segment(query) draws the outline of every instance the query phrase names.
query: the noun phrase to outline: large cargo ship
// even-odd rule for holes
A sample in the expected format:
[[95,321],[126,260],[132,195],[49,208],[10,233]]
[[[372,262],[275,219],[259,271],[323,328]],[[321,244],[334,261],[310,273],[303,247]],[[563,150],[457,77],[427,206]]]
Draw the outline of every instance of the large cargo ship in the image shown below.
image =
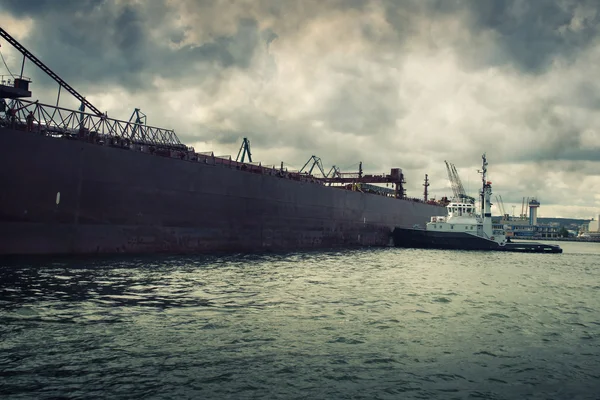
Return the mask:
[[[181,143],[173,131],[147,126],[139,118],[122,121],[108,118],[0,28],[2,36],[83,103],[81,110],[70,110],[23,99],[30,96],[29,81],[20,76],[0,86],[0,255],[66,254],[247,252],[357,246],[386,246],[391,244],[391,233],[394,228],[424,223],[445,209],[439,204],[406,198],[403,187],[404,179],[401,169],[392,169],[389,174],[376,175],[335,173],[317,176],[310,173],[237,161],[209,153],[199,153]],[[388,183],[392,189],[367,184]]]

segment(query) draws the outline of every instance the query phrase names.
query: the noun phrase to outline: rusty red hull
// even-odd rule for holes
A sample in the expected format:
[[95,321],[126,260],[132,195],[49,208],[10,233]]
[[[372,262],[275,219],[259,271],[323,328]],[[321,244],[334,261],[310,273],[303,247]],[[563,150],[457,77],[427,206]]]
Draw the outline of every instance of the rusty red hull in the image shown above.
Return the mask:
[[338,189],[316,183],[293,181],[276,175],[251,173],[222,165],[182,160],[74,140],[41,136],[37,134],[0,128],[0,254],[41,254],[182,253],[243,252],[358,246],[384,246],[389,244],[392,228],[419,225],[444,210],[440,207],[418,202]]

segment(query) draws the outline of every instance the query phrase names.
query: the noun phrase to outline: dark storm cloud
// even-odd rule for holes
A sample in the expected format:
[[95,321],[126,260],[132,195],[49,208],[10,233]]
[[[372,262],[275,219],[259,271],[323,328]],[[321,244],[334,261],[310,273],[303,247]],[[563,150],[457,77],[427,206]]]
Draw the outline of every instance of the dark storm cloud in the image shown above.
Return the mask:
[[[79,81],[113,82],[132,88],[138,88],[147,84],[148,76],[175,69],[181,75],[193,74],[197,63],[217,63],[225,68],[232,67],[247,68],[257,47],[265,46],[279,35],[287,35],[286,29],[298,29],[298,24],[279,24],[267,35],[261,35],[255,18],[266,17],[293,19],[296,13],[313,18],[328,12],[364,9],[370,2],[360,0],[319,2],[258,2],[258,15],[248,18],[239,18],[237,31],[231,35],[213,37],[211,41],[189,44],[175,49],[168,44],[181,44],[189,31],[202,30],[202,26],[173,26],[172,22],[179,19],[178,10],[162,0],[146,5],[122,5],[102,0],[53,1],[47,0],[24,1],[18,0],[1,0],[0,5],[16,17],[33,17],[36,21],[27,44],[52,68],[59,71],[75,83]],[[374,32],[374,27],[367,24],[359,25],[365,38],[372,41],[375,46],[401,46],[418,34],[416,21],[423,17],[434,25],[439,18],[463,18],[476,37],[478,32],[493,32],[497,51],[490,52],[468,43],[457,43],[457,50],[478,69],[497,64],[510,64],[530,73],[538,73],[547,69],[556,57],[569,57],[581,51],[598,33],[599,5],[596,1],[578,2],[565,0],[529,2],[517,0],[456,0],[402,1],[384,0],[387,21],[397,32],[394,42],[378,37]],[[202,18],[220,17],[209,13],[219,11],[207,7],[208,2],[191,2],[186,11],[210,14]],[[581,14],[581,25],[575,29],[568,28],[578,9]],[[433,44],[440,39],[432,29],[431,38]]]
[[60,12],[70,13],[76,10],[83,12],[88,12],[95,7],[105,3],[105,0],[62,0],[58,1],[52,0],[0,0],[0,6],[5,9],[16,17],[34,17],[40,15],[45,15],[49,13]]
[[[399,2],[386,0],[386,19],[397,31],[399,40],[403,42],[415,34],[414,16],[424,17],[432,27],[442,18],[460,19],[465,16],[460,22],[466,25],[475,41],[480,34],[492,33],[498,50],[492,53],[473,45],[472,40],[457,43],[457,48],[469,63],[478,68],[494,65],[512,65],[528,73],[540,73],[546,71],[556,58],[568,58],[576,55],[597,38],[599,32],[600,12],[600,2],[593,0],[543,0],[535,1],[513,0],[432,0]],[[435,29],[431,29],[431,46],[446,38],[436,36]],[[577,23],[574,27],[571,22]]]
[[[598,13],[599,3],[595,1],[551,1],[545,0],[533,2],[527,2],[520,0],[503,0],[485,1],[469,0],[468,7],[471,11],[473,23],[476,29],[491,29],[497,33],[497,40],[515,65],[528,72],[539,72],[547,69],[556,57],[568,58],[575,55],[596,38],[598,31]],[[581,25],[576,27],[569,26],[580,11]]]
[[[197,43],[194,48],[171,49],[166,43],[181,43],[189,30],[199,30],[202,26],[172,27],[170,22],[179,18],[177,11],[166,2],[157,0],[147,5],[120,5],[104,0],[27,1],[17,0],[1,0],[0,5],[16,17],[32,17],[36,19],[33,33],[29,41],[48,63],[83,80],[82,71],[88,71],[97,80],[109,82],[118,70],[126,72],[119,85],[140,86],[143,72],[158,71],[166,66],[165,59],[185,73],[191,61],[217,62],[226,67],[237,66],[246,68],[255,48],[266,43],[257,32],[257,23],[250,18],[240,18],[238,32],[231,36],[215,37],[211,43]],[[547,69],[556,57],[569,57],[579,52],[597,36],[600,6],[597,1],[544,0],[533,2],[518,0],[415,0],[399,1],[384,0],[387,21],[397,32],[396,45],[402,44],[416,35],[416,20],[424,18],[434,25],[439,18],[461,18],[466,15],[465,22],[476,38],[478,32],[492,32],[502,57],[496,52],[487,54],[465,42],[459,50],[478,67],[509,63],[531,73],[538,73]],[[327,12],[343,12],[350,9],[361,10],[369,5],[369,1],[356,0],[352,1],[298,2],[258,2],[255,18],[266,17],[293,19],[296,13],[312,19]],[[191,2],[186,10],[200,13],[219,12],[206,6],[211,2]],[[277,35],[285,35],[284,29],[297,29],[299,25],[279,23],[268,42]],[[365,38],[375,41],[380,40],[369,25],[362,25],[361,29]],[[74,58],[84,59],[86,63],[64,57],[65,51],[70,51]],[[569,27],[578,12],[580,23],[576,28]],[[229,8],[242,8],[242,3]],[[438,41],[433,31],[432,42]],[[139,12],[142,7],[150,11]],[[61,40],[56,40],[58,30]]]
[[[215,63],[225,68],[247,68],[257,46],[265,46],[277,36],[272,32],[263,39],[255,21],[251,19],[240,19],[237,31],[229,36],[218,36],[205,43],[187,44],[179,47],[170,45],[179,44],[185,39],[187,30],[192,30],[189,26],[175,27],[170,23],[178,19],[177,12],[165,3],[157,0],[147,6],[132,4],[121,5],[107,1],[23,1],[1,0],[0,4],[15,16],[35,18],[33,28],[24,45],[52,69],[75,85],[82,83],[116,84],[135,90],[146,88],[152,76],[174,74],[181,76],[194,75],[197,63]],[[45,81],[44,73],[36,69],[29,73]]]

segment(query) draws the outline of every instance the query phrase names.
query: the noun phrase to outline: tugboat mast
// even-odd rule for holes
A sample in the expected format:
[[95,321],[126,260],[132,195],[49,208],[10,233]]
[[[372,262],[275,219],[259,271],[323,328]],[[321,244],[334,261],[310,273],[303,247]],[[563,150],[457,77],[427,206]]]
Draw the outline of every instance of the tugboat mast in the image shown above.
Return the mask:
[[485,152],[482,156],[482,169],[478,171],[481,175],[482,179],[482,188],[480,192],[480,198],[481,216],[484,217],[486,216],[486,197],[485,199],[486,189],[490,186],[487,180],[487,165],[488,165]]
[[483,216],[486,218],[491,218],[491,196],[492,192],[491,183],[487,179],[487,167],[488,163],[487,162],[485,152],[482,156],[482,181],[483,185],[482,192],[482,196],[483,204],[482,202],[483,212]]

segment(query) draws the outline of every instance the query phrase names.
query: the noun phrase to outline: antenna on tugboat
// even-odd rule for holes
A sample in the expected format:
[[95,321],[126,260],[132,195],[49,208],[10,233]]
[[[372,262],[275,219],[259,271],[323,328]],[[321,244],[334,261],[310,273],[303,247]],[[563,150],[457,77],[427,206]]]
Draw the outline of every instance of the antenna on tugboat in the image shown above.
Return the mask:
[[481,215],[484,216],[485,214],[485,196],[486,186],[488,185],[487,178],[487,165],[488,165],[486,157],[486,153],[482,153],[482,169],[477,172],[481,174],[482,180],[482,187],[480,195],[481,206]]

